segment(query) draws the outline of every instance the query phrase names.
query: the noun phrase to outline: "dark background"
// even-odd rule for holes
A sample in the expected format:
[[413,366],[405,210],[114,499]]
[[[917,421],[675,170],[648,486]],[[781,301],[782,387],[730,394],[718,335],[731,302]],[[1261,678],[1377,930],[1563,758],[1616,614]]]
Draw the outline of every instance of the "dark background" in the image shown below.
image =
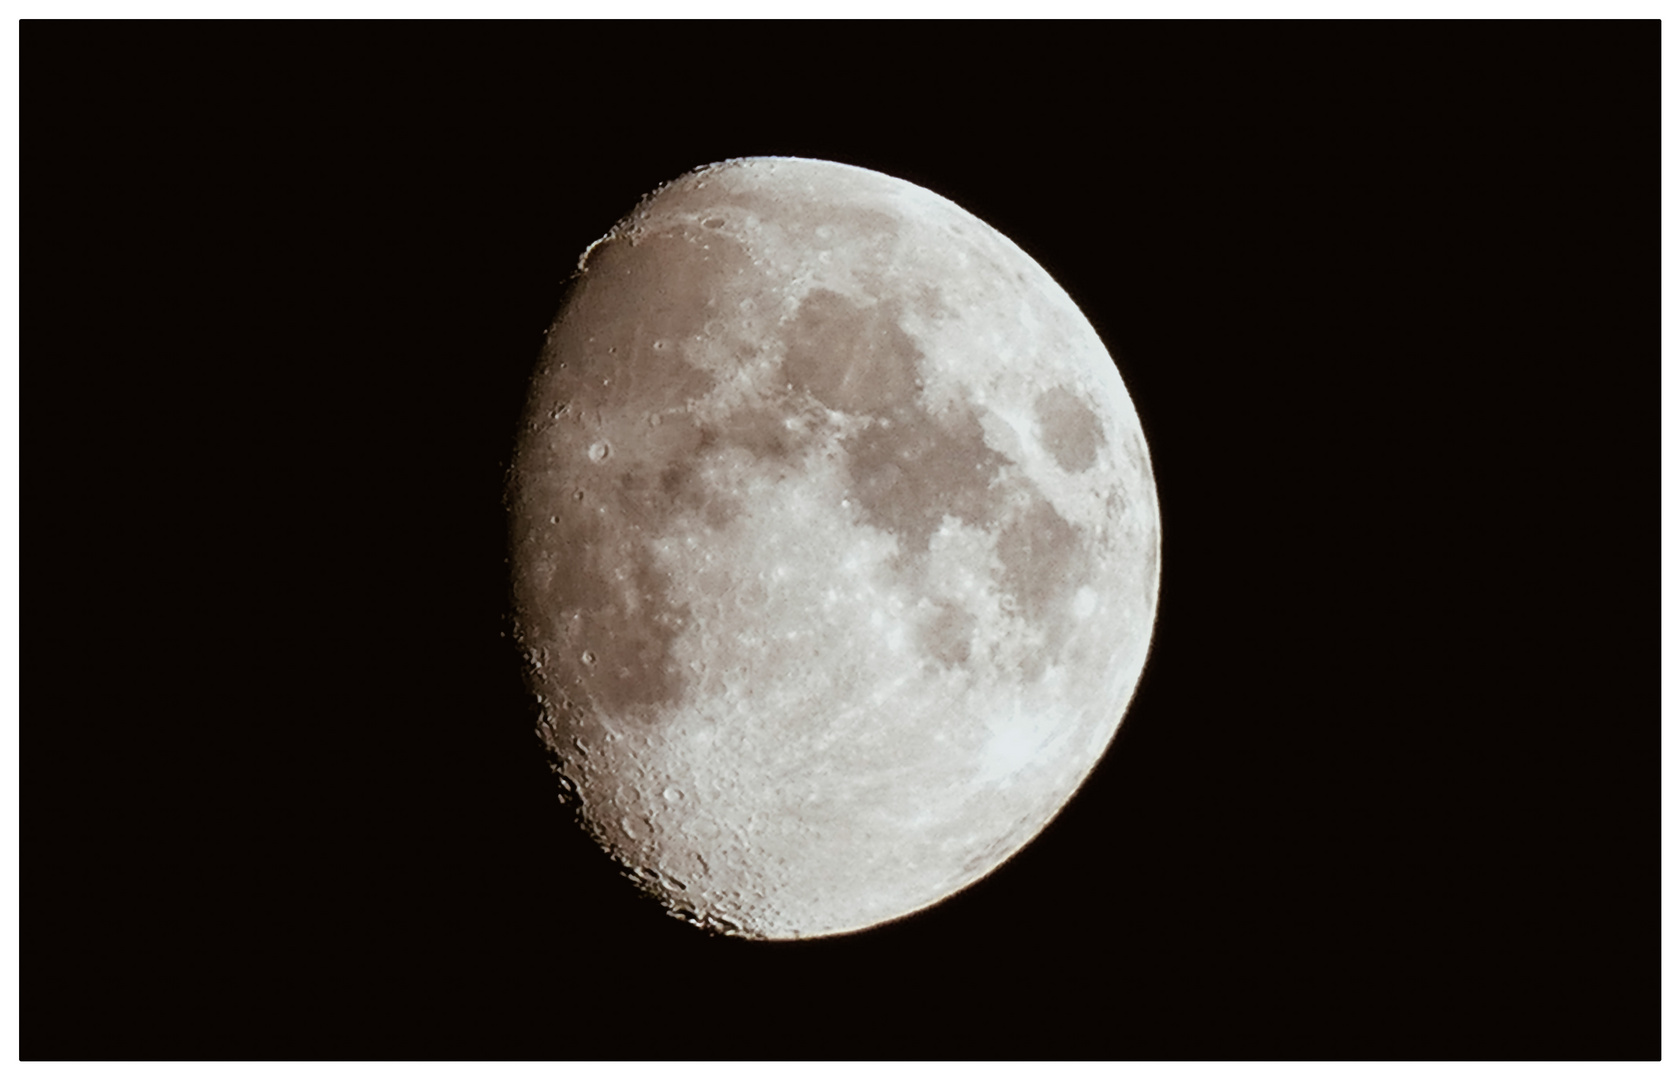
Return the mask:
[[[23,616],[21,1050],[24,1058],[1656,1058],[1659,1050],[1658,404],[1659,41],[1657,22],[1578,24],[23,24],[22,33]],[[1160,613],[1148,669],[1116,743],[1062,816],[1008,865],[943,905],[863,934],[787,945],[710,939],[639,899],[568,820],[538,743],[507,630],[500,493],[525,381],[578,254],[651,188],[698,164],[756,153],[830,158],[906,178],[951,198],[1019,243],[1072,293],[1114,354],[1144,422],[1159,485],[1165,542]]]

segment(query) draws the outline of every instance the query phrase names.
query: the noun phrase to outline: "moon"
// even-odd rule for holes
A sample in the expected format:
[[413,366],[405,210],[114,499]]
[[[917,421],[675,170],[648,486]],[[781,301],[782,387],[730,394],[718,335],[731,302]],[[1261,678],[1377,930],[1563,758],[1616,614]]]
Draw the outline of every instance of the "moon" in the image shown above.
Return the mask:
[[952,202],[912,183],[853,166],[795,158],[745,158],[700,168],[658,189],[583,254],[534,373],[508,484],[513,621],[565,801],[623,872],[676,916],[718,933],[761,939],[812,938],[861,930],[926,908],[977,881],[1031,841],[1070,799],[1112,741],[1142,672],[1158,603],[1160,532],[1155,484],[1140,421],[1112,358],[1070,297],[1018,246]]

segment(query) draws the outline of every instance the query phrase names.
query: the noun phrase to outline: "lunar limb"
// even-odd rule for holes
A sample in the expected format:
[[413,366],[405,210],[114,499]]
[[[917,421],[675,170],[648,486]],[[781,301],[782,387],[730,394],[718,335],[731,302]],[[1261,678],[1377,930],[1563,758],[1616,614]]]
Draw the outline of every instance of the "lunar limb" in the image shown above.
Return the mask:
[[858,931],[931,905],[981,878],[1030,841],[1064,806],[1112,740],[1142,671],[1156,610],[1160,538],[1153,476],[1139,420],[1110,356],[1074,303],[1037,263],[999,233],[944,198],[901,180],[828,161],[756,157],[700,168],[657,191],[585,253],[535,372],[509,489],[515,624],[564,792],[597,842],[674,914],[720,932],[775,940]]

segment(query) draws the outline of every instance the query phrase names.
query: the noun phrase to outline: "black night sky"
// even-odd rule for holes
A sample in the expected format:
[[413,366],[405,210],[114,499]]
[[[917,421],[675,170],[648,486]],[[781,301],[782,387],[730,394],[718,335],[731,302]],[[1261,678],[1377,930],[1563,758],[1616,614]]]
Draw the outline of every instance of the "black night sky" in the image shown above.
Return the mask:
[[[24,1059],[1656,1058],[1659,996],[1658,436],[1659,123],[1657,22],[1570,24],[147,24],[26,22],[22,27],[23,714],[21,736],[21,1052]],[[893,174],[946,195],[1020,244],[1070,292],[1115,355],[1151,443],[1165,540],[1159,621],[1145,678],[1110,754],[1038,842],[950,902],[863,934],[785,945],[707,938],[634,895],[559,805],[509,640],[501,490],[525,382],[576,256],[651,188],[700,163],[759,153],[832,159]]]

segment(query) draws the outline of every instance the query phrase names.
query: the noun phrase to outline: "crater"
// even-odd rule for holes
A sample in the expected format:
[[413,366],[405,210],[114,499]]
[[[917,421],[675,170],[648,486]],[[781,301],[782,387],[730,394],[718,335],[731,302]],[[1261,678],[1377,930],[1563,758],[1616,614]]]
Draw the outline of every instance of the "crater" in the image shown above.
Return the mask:
[[1084,472],[1095,463],[1098,450],[1105,444],[1099,418],[1067,387],[1057,386],[1043,393],[1034,402],[1040,442],[1064,471],[1072,473]]

